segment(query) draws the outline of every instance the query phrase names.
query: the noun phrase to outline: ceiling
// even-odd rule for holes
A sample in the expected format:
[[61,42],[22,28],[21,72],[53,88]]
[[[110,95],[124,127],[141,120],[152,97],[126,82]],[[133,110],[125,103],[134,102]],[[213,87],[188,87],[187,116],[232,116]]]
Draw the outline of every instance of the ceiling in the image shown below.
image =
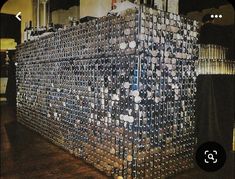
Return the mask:
[[[189,12],[196,11],[200,11],[204,9],[213,8],[211,7],[217,8],[222,5],[229,4],[229,1],[233,1],[231,0],[179,0],[179,10],[180,14],[186,14]],[[59,9],[69,9],[69,7],[80,4],[80,0],[50,0],[51,11],[53,11]],[[2,5],[8,0],[1,0],[0,3],[0,7],[2,7]],[[133,0],[129,0],[131,1]],[[171,0],[167,0],[169,1]]]
[[229,4],[230,4],[229,1],[225,0],[179,0],[179,10],[180,14],[187,14],[189,12],[196,11],[200,11],[204,9],[215,8],[217,8],[222,5]]
[[71,7],[77,5],[75,6],[79,6],[80,4],[80,0],[50,0],[50,10],[53,11],[59,9],[69,9]]
[[[179,0],[179,10],[180,14],[186,14],[189,12],[196,11],[200,11],[204,9],[213,8],[217,8],[222,5],[228,4],[230,3],[226,0]],[[51,11],[53,11],[59,9],[68,9],[73,6],[75,5],[79,6],[80,4],[80,0],[50,0],[50,5]],[[151,1],[146,1],[149,2]],[[169,1],[171,0],[167,0]]]

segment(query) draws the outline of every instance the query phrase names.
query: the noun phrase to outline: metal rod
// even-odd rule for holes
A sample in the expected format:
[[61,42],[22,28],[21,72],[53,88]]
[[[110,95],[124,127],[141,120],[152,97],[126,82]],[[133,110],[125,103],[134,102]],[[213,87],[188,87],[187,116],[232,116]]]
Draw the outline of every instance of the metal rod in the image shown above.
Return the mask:
[[43,25],[45,28],[46,24],[46,18],[47,20],[46,15],[46,6],[47,2],[45,0],[43,3],[43,19],[44,17]]
[[40,24],[39,20],[40,22],[40,0],[37,0],[37,24],[36,22],[37,26],[37,29],[39,29]]

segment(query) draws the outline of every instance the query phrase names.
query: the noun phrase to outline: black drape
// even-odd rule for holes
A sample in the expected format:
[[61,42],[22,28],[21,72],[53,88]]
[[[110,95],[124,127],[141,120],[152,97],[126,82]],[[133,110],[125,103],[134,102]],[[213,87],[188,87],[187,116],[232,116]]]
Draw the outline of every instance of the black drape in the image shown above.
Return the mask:
[[15,107],[16,103],[16,70],[15,65],[13,60],[11,60],[9,61],[8,70],[8,80],[6,90],[6,95],[8,103],[10,106]]
[[212,141],[216,141],[220,143],[228,150],[232,150],[232,135],[234,119],[234,81],[234,75],[199,75],[197,82],[197,103],[196,110],[197,128],[198,142],[201,143],[211,140]]
[[234,119],[234,111],[235,107],[234,102],[235,93],[234,83],[235,85],[234,75],[199,75],[197,79],[197,92],[196,97],[197,101],[196,106],[196,133],[198,141],[198,146],[203,143],[209,141],[214,141],[222,145],[226,152],[227,157],[226,162],[223,168],[216,172],[210,173],[208,174],[208,178],[218,179],[223,178],[227,178],[229,179],[234,177],[234,153],[232,150],[233,135]]

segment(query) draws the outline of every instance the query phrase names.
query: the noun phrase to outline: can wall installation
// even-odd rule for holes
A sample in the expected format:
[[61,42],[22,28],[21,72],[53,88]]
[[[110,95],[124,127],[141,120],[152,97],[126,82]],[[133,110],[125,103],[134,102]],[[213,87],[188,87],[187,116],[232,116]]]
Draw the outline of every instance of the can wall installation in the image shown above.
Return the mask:
[[86,22],[22,44],[17,47],[17,115],[18,121],[41,134],[51,141],[93,165],[98,169],[115,178],[162,178],[174,175],[193,166],[193,153],[196,140],[194,131],[195,125],[195,108],[196,76],[195,63],[198,58],[198,23],[176,14],[170,13],[141,6],[139,9],[131,9],[118,16],[108,16]]

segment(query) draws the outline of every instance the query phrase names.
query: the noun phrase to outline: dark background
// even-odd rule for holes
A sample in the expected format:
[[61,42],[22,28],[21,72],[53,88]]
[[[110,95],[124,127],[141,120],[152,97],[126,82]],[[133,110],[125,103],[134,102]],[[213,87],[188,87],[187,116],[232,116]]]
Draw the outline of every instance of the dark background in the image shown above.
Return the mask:
[[1,22],[0,29],[0,38],[14,38],[18,45],[21,41],[21,23],[15,16],[15,15],[0,13],[0,24]]
[[[219,170],[215,172],[204,172],[204,178],[211,179],[227,179],[234,178],[234,152],[232,148],[233,134],[235,110],[235,75],[199,75],[197,78],[196,108],[196,136],[198,140],[198,144],[195,148],[195,152],[199,145],[205,142],[210,141],[214,141],[222,145],[226,152],[226,161],[223,167]],[[198,168],[198,171],[202,171],[202,170]]]
[[235,97],[234,90],[235,84],[234,75],[199,75],[197,78],[197,92],[196,97],[197,101],[196,106],[196,115],[198,143],[199,145],[204,142],[209,141],[215,141],[223,145],[227,152],[232,150],[232,143],[231,143],[233,136],[234,114],[235,105],[234,102]]

